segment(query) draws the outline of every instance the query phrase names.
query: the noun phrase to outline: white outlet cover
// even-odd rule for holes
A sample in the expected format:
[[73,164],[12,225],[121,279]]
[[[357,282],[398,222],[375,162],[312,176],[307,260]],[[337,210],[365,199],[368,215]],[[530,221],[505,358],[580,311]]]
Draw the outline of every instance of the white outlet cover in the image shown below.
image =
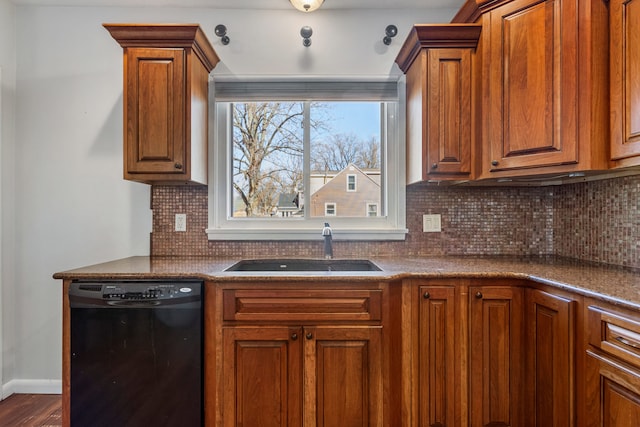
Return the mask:
[[176,214],[175,217],[175,231],[186,231],[186,214]]
[[441,232],[441,214],[423,214],[423,232]]

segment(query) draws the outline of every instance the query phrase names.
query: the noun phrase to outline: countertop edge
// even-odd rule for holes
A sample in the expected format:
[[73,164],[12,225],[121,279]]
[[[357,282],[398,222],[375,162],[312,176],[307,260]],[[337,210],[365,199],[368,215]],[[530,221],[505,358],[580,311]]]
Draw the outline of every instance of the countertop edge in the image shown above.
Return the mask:
[[105,280],[167,280],[194,279],[218,283],[281,282],[301,282],[321,279],[327,283],[348,281],[355,282],[375,281],[394,282],[409,279],[501,279],[526,280],[635,310],[640,310],[640,274],[607,266],[596,266],[575,261],[570,262],[539,259],[491,257],[485,258],[462,257],[378,258],[370,258],[384,270],[373,272],[330,272],[247,273],[227,272],[223,270],[238,260],[230,258],[214,259],[195,259],[169,258],[157,260],[150,257],[140,256],[126,258],[86,267],[55,273],[53,279],[90,281]]

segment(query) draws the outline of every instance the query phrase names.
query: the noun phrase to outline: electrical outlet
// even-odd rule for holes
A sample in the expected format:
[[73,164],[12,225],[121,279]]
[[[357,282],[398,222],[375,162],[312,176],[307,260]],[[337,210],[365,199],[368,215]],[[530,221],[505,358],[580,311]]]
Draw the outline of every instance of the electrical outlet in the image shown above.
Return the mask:
[[183,232],[186,231],[186,214],[176,214],[175,217],[175,231]]
[[423,232],[441,232],[441,214],[423,214]]

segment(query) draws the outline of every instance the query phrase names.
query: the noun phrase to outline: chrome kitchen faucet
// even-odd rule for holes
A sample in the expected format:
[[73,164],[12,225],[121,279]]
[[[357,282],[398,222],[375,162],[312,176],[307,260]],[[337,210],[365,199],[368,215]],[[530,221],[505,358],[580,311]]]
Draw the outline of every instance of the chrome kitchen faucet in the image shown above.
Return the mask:
[[333,259],[332,238],[332,230],[328,222],[324,222],[324,227],[322,231],[322,235],[324,239],[324,259]]

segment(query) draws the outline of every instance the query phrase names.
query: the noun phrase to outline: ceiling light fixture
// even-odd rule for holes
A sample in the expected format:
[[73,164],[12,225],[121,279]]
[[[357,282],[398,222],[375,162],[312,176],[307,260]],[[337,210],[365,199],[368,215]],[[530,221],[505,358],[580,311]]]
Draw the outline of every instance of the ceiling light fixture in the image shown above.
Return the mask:
[[311,12],[316,10],[320,8],[325,0],[290,0],[290,3],[298,10],[304,12]]

